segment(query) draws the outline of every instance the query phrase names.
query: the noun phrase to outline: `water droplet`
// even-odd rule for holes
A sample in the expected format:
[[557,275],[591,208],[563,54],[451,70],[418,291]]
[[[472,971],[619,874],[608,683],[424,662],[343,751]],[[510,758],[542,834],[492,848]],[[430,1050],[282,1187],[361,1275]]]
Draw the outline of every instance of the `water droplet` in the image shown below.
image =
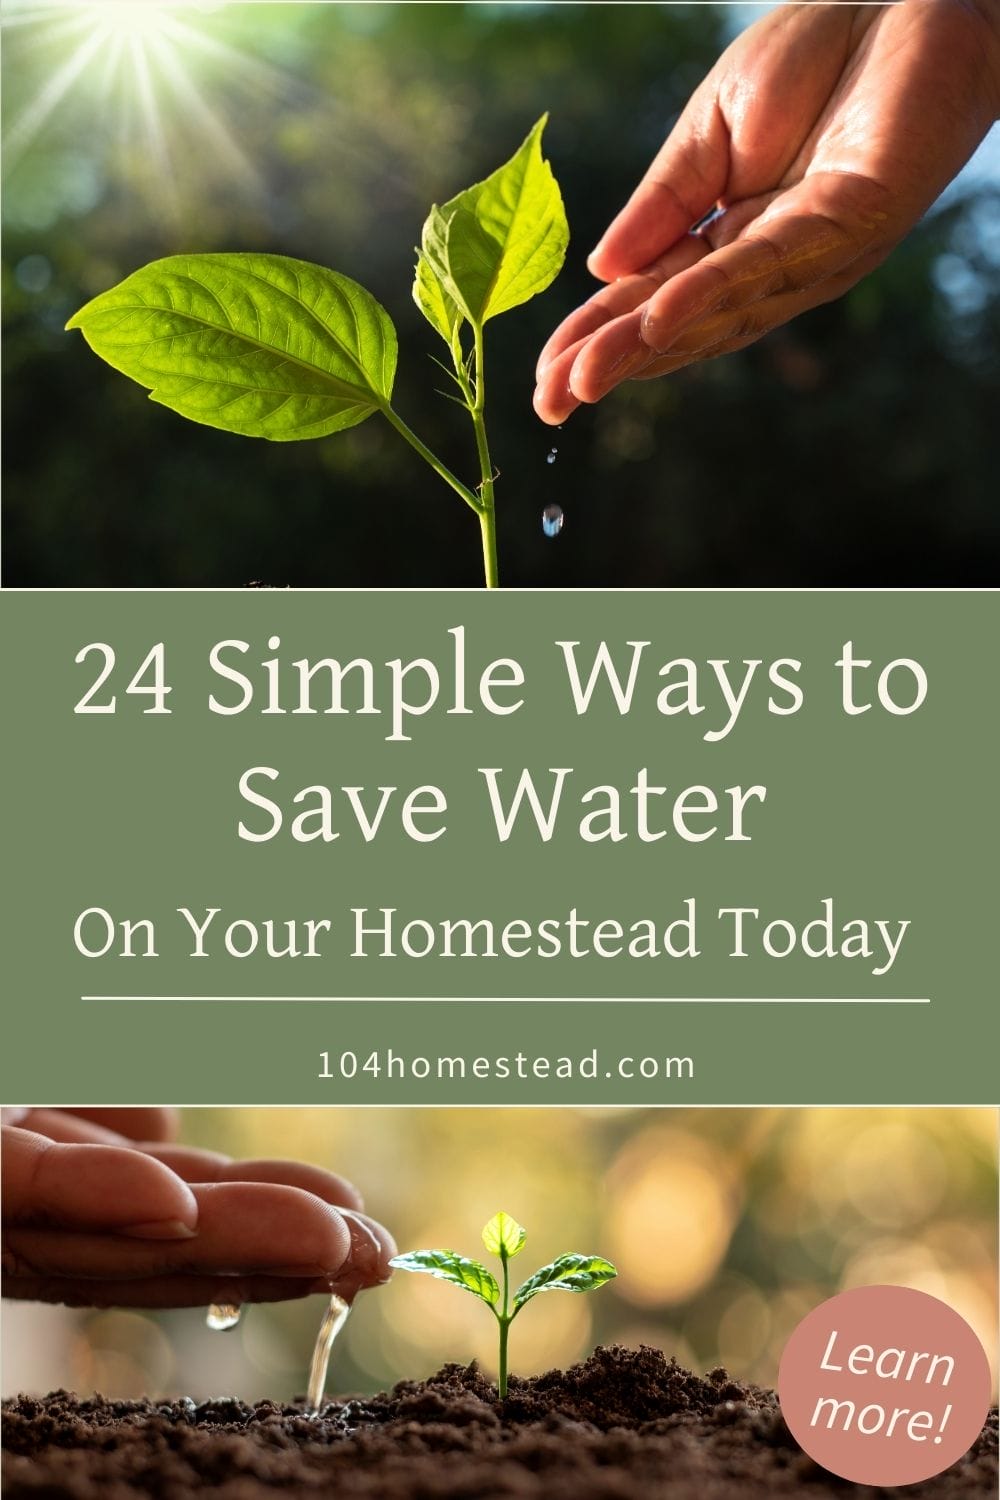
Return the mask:
[[554,464],[559,450],[555,447],[550,449],[545,461],[550,465]]
[[225,1331],[234,1327],[239,1323],[242,1313],[242,1309],[240,1305],[228,1303],[214,1303],[209,1306],[206,1318],[207,1327],[214,1331]]
[[545,507],[542,513],[542,528],[545,535],[550,538],[558,535],[564,525],[564,514],[562,508],[557,505],[550,505]]
[[333,1344],[344,1325],[350,1311],[350,1304],[336,1294],[332,1295],[318,1333],[311,1364],[307,1392],[307,1411],[316,1416],[319,1412],[325,1388],[329,1359]]

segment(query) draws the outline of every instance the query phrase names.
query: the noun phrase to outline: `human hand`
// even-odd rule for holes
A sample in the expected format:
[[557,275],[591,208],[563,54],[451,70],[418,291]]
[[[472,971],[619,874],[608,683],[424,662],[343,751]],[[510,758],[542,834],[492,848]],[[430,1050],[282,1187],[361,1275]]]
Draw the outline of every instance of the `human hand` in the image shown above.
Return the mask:
[[223,1155],[172,1144],[176,1123],[172,1110],[111,1108],[82,1110],[24,1109],[2,1111],[3,1292],[12,1297],[87,1306],[171,1307],[281,1300],[334,1291],[350,1302],[359,1290],[387,1280],[395,1244],[385,1228],[361,1212],[361,1199],[350,1183],[317,1167],[286,1160],[235,1161]]
[[[609,284],[563,322],[546,344],[538,363],[535,409],[544,422],[561,424],[581,402],[594,403],[627,378],[650,378],[744,347],[786,321],[845,292],[885,258],[968,159],[987,132],[1000,107],[1000,21],[994,0],[907,0],[884,7],[784,5],[753,24],[724,54],[694,95],[644,178],[587,261],[592,274]],[[699,236],[688,231],[717,204],[726,211]]]

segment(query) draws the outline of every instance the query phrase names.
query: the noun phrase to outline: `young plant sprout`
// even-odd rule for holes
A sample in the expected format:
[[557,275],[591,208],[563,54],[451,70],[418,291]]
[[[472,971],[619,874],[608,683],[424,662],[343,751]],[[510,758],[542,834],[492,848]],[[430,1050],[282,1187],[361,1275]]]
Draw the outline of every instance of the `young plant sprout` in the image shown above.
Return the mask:
[[562,267],[568,242],[568,228],[559,188],[541,149],[544,115],[511,159],[490,176],[431,211],[424,225],[412,295],[423,314],[446,344],[452,368],[441,365],[458,392],[452,398],[468,412],[474,433],[480,478],[474,489],[455,476],[409,427],[391,403],[397,356],[397,334],[388,313],[366,289],[344,275],[301,260],[270,254],[183,254],[155,261],[88,303],[68,322],[107,363],[147,388],[151,399],[195,421],[238,434],[279,442],[324,437],[379,413],[476,514],[480,522],[486,586],[498,586],[493,468],[485,422],[484,326],[492,318],[526,302],[549,286]]
[[565,1253],[529,1277],[510,1298],[509,1261],[523,1249],[527,1231],[509,1215],[501,1210],[484,1227],[481,1235],[486,1249],[501,1260],[501,1283],[481,1264],[449,1250],[418,1250],[395,1256],[389,1264],[398,1269],[428,1274],[461,1287],[475,1295],[488,1306],[496,1319],[499,1330],[499,1394],[501,1399],[506,1399],[508,1382],[507,1363],[509,1327],[526,1303],[539,1293],[554,1290],[584,1292],[596,1289],[617,1276],[616,1268],[602,1257]]

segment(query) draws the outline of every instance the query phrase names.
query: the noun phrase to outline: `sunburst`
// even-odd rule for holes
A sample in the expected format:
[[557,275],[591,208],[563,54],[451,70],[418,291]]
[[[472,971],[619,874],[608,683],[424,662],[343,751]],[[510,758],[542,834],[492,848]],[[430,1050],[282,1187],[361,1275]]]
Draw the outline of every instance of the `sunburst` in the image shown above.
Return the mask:
[[[260,190],[257,173],[240,146],[226,115],[226,93],[238,88],[276,93],[289,84],[285,75],[262,60],[232,47],[202,28],[204,6],[172,0],[93,0],[77,4],[9,0],[2,23],[4,29],[15,28],[18,51],[45,49],[52,57],[45,76],[30,99],[21,105],[5,132],[4,163],[7,171],[17,165],[71,98],[86,90],[94,108],[103,114],[117,100],[122,108],[107,117],[122,121],[118,145],[134,144],[135,136],[146,152],[168,205],[174,197],[179,134],[195,129],[210,149],[210,159],[245,190]],[[222,85],[211,98],[199,84],[198,73],[207,67]],[[191,151],[185,151],[186,173]]]

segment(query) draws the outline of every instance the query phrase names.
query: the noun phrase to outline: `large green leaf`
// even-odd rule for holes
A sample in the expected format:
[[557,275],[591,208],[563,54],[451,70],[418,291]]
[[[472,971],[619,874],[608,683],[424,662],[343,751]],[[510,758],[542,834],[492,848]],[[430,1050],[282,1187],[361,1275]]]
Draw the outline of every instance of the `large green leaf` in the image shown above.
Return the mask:
[[511,160],[488,177],[432,211],[424,225],[422,255],[445,291],[467,318],[479,324],[528,300],[551,284],[562,266],[568,242],[568,226],[559,189],[549,165],[541,155],[541,137],[548,116],[542,116]]
[[616,1268],[604,1258],[571,1253],[559,1257],[553,1262],[541,1268],[525,1281],[517,1291],[514,1298],[514,1311],[518,1311],[526,1302],[539,1293],[550,1290],[565,1290],[573,1292],[586,1292],[599,1287],[617,1276]]
[[90,346],[109,364],[149,389],[150,398],[193,420],[244,435],[282,441],[319,437],[357,424],[390,400],[397,350],[395,330],[385,310],[363,287],[346,277],[307,262],[266,254],[179,255],[151,263],[82,308],[66,326],[80,329]]
[[485,1248],[493,1255],[511,1258],[517,1255],[524,1246],[527,1236],[526,1230],[515,1220],[503,1211],[499,1211],[483,1228],[482,1237]]
[[500,1293],[497,1281],[482,1265],[451,1250],[439,1249],[435,1250],[418,1250],[398,1255],[390,1260],[390,1265],[397,1269],[428,1274],[466,1289],[491,1306],[499,1303]]

